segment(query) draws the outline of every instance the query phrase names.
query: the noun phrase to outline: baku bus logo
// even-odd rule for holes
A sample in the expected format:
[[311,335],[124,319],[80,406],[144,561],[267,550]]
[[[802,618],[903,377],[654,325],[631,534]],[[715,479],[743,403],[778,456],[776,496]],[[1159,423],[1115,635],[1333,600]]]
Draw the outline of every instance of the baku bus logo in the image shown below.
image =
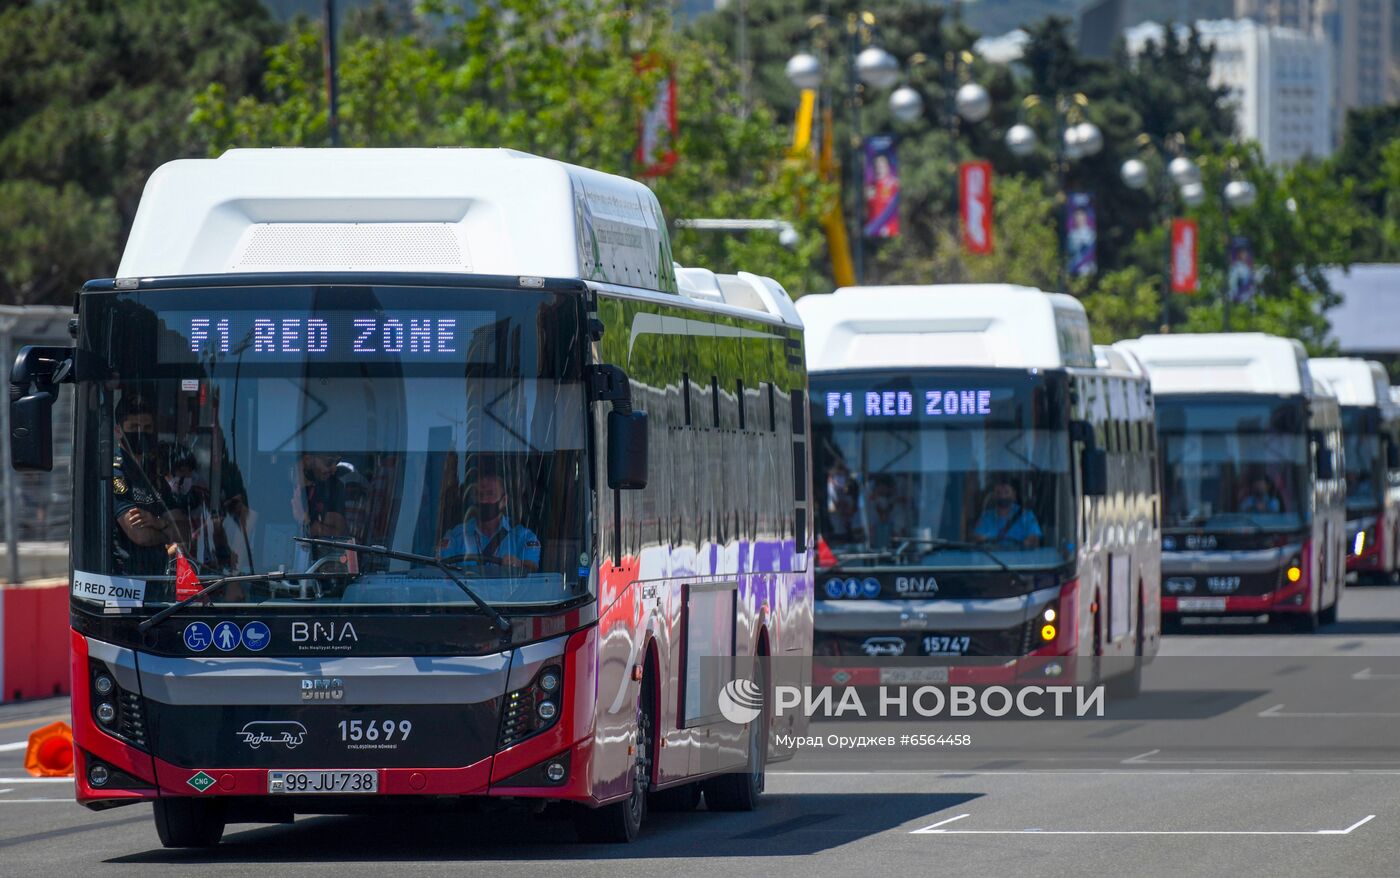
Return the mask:
[[284,745],[290,750],[295,748],[304,742],[307,730],[301,723],[292,721],[254,721],[246,724],[237,734],[250,748],[257,749],[264,744]]
[[763,694],[759,686],[751,680],[739,678],[725,684],[718,697],[718,706],[725,719],[735,724],[746,725],[759,717],[763,703]]

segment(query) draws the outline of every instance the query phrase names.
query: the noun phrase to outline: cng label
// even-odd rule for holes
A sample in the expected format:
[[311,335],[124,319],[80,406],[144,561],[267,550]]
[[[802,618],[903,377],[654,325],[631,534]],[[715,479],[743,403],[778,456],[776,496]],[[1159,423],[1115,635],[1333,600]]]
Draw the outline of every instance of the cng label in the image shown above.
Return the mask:
[[216,784],[216,780],[212,776],[201,770],[187,780],[187,784],[200,793],[206,792],[211,787]]

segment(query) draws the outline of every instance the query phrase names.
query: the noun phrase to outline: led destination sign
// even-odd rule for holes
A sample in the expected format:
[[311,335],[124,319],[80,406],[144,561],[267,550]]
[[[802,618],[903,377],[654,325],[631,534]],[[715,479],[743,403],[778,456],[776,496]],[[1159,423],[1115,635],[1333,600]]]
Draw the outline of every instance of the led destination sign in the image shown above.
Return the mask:
[[932,418],[953,417],[987,418],[993,415],[993,401],[1012,399],[1013,393],[1007,388],[946,388],[914,391],[903,390],[828,391],[825,395],[825,408],[827,417],[835,419],[848,418],[886,418],[890,419],[924,417]]
[[481,330],[492,323],[492,315],[481,312],[440,312],[406,311],[373,313],[333,312],[311,317],[303,313],[249,312],[179,312],[161,313],[166,332],[160,336],[159,362],[180,363],[210,359],[240,359],[244,362],[322,361],[327,362],[410,361],[482,361],[494,358],[493,336]]

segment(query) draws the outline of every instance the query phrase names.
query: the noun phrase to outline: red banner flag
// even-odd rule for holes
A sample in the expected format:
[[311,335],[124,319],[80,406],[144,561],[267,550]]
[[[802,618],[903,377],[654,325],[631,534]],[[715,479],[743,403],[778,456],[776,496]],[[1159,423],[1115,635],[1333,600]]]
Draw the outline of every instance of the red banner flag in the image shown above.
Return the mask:
[[986,161],[969,161],[961,164],[959,174],[959,197],[961,236],[964,248],[968,253],[985,255],[993,252],[992,165]]
[[1191,219],[1173,218],[1171,228],[1170,284],[1171,291],[1175,293],[1195,293],[1198,289],[1198,228],[1196,220]]
[[183,553],[177,549],[176,568],[176,600],[180,601],[195,596],[203,587],[193,566]]
[[[669,174],[678,160],[677,146],[679,137],[677,103],[677,87],[674,72],[668,68],[667,73],[657,84],[650,103],[643,110],[638,126],[638,140],[635,156],[638,176],[649,178]],[[655,56],[636,59],[635,65],[640,74],[662,65]]]

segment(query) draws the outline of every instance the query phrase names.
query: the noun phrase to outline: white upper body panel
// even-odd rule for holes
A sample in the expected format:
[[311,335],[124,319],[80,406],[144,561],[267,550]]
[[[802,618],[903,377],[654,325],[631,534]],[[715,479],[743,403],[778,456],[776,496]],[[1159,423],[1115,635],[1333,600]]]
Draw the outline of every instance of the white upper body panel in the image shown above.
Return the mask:
[[1118,342],[1113,347],[1134,354],[1148,373],[1154,393],[1254,393],[1284,395],[1314,395],[1313,382],[1307,366],[1307,355],[1300,342],[1261,333],[1156,334]]
[[120,278],[259,272],[435,272],[580,278],[675,293],[676,285],[668,235],[659,204],[648,187],[633,181],[508,149],[234,149],[215,159],[177,160],[159,167],[147,183],[118,272]]
[[1389,408],[1391,404],[1389,380],[1386,370],[1379,362],[1362,360],[1358,358],[1314,358],[1309,361],[1309,368],[1314,377],[1326,379],[1333,389],[1341,405],[1358,406],[1379,406]]
[[884,368],[979,367],[1026,368],[1095,367],[1087,317],[1080,303],[1069,295],[1045,293],[1033,288],[1001,284],[951,285],[863,287],[841,288],[831,294],[810,294],[797,299],[796,307],[804,324],[808,366],[811,371]]
[[215,159],[179,160],[162,165],[148,181],[116,276],[123,278],[286,272],[404,272],[576,278],[594,283],[680,295],[710,310],[756,311],[795,327],[801,325],[790,296],[775,280],[747,273],[720,276],[703,269],[683,269],[673,263],[665,218],[652,191],[636,181],[508,149],[234,149]]

